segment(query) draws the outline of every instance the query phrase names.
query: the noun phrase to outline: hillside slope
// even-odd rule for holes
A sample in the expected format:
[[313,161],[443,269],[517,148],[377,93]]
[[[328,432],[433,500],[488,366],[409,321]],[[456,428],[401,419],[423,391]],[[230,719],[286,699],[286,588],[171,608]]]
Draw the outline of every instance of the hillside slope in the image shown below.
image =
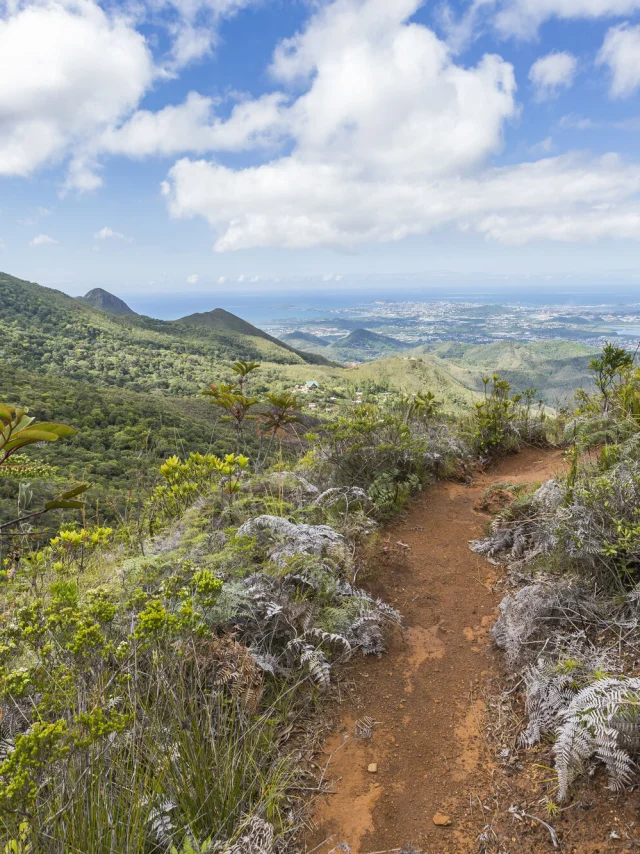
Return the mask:
[[125,387],[134,391],[152,391],[157,394],[188,395],[196,393],[210,382],[217,366],[239,359],[273,362],[279,364],[329,364],[320,357],[300,353],[226,312],[219,312],[216,325],[187,325],[183,323],[163,321],[136,315],[114,316],[55,290],[0,273],[0,361],[43,374],[53,374],[105,386]]
[[286,342],[293,346],[303,349],[311,345],[315,347],[324,348],[329,347],[331,342],[319,336],[298,330],[291,333],[286,334],[282,336],[281,340]]
[[[195,394],[187,398],[164,396],[111,388],[100,388],[94,384],[51,375],[44,376],[15,367],[8,371],[0,361],[0,401],[24,407],[39,421],[58,421],[73,425],[78,433],[69,439],[39,449],[39,458],[55,466],[61,482],[86,481],[94,485],[88,497],[91,505],[100,497],[102,514],[111,514],[103,499],[120,509],[132,489],[140,489],[168,456],[195,451],[224,453],[232,443],[229,426],[220,424],[215,410],[205,398]],[[6,518],[15,504],[15,483],[8,479],[0,479],[0,518]],[[39,485],[32,486],[38,493]]]
[[136,315],[136,313],[121,299],[101,288],[94,288],[83,296],[77,298],[91,306],[117,316]]
[[308,368],[293,365],[277,367],[277,376],[272,374],[272,379],[285,389],[313,378],[318,382],[321,390],[332,389],[338,394],[342,392],[350,393],[361,387],[372,386],[381,389],[396,389],[409,394],[429,390],[444,404],[446,410],[452,412],[478,399],[478,394],[464,385],[459,379],[453,376],[446,363],[427,356],[412,358],[393,356],[388,358],[363,363],[347,369],[337,367],[314,367],[312,376]]
[[423,347],[416,351],[433,360],[435,365],[440,365],[454,378],[470,389],[481,393],[483,387],[482,378],[497,373],[510,382],[514,390],[522,391],[528,388],[536,388],[541,398],[549,405],[555,405],[572,397],[576,388],[592,384],[588,369],[589,360],[599,351],[580,344],[564,341],[542,341],[522,343],[510,340],[502,340],[489,344],[475,345],[456,343],[448,343]]
[[285,350],[310,364],[330,364],[327,360],[313,353],[301,352],[288,344],[272,336],[239,317],[221,308],[217,308],[209,312],[197,313],[184,317],[171,323],[178,325],[193,327],[208,333],[237,334],[248,338],[257,339],[256,346],[264,348],[266,353],[270,353],[272,348],[266,346],[271,345],[278,350]]

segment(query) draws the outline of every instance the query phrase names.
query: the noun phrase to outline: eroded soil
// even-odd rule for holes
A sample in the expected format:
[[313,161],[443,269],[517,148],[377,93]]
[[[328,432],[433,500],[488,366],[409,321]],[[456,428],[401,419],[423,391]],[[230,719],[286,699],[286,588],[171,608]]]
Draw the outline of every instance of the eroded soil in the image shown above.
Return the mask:
[[[316,798],[312,826],[305,841],[307,853],[328,854],[346,843],[352,854],[416,849],[433,854],[466,854],[483,850],[477,839],[484,828],[491,828],[485,851],[525,854],[554,850],[548,830],[533,818],[516,820],[508,811],[509,806],[529,804],[543,793],[537,783],[553,776],[549,768],[534,766],[511,771],[497,764],[495,745],[488,745],[486,699],[497,680],[501,661],[488,636],[504,591],[500,570],[469,550],[468,541],[482,536],[490,517],[477,508],[487,486],[502,482],[536,484],[551,478],[564,467],[561,452],[529,449],[506,459],[469,485],[443,483],[426,490],[390,536],[408,556],[393,572],[380,572],[374,592],[401,610],[406,628],[392,639],[389,653],[380,659],[354,659],[346,675],[353,687],[342,709],[342,723],[316,758],[330,793]],[[634,826],[626,833],[639,799],[605,793],[600,785],[599,796],[550,820],[540,803],[536,815],[556,825],[564,850],[596,854],[633,847]],[[354,726],[368,717],[376,721],[371,738],[354,738]],[[433,824],[437,813],[451,822],[445,826]],[[618,828],[620,840],[610,836]]]

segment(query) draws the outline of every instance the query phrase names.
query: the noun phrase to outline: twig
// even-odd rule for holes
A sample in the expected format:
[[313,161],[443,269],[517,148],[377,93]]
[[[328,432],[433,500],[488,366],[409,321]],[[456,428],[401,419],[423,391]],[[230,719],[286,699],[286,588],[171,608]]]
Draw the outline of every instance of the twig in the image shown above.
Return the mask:
[[554,848],[558,848],[559,844],[556,832],[554,828],[546,822],[536,816],[517,809],[516,807],[510,807],[509,812],[513,815],[519,817],[525,817],[538,822],[546,828],[550,834],[552,843]]
[[335,838],[335,834],[333,834],[318,845],[306,853],[307,854],[313,854],[325,845]]

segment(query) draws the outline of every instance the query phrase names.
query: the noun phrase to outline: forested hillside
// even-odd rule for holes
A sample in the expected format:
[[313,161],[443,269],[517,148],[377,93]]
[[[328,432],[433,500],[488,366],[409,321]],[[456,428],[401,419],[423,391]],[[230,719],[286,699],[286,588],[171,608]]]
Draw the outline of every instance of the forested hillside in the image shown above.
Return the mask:
[[114,316],[53,290],[0,273],[0,357],[5,363],[43,374],[55,374],[100,385],[175,395],[193,395],[210,381],[212,365],[239,358],[261,360],[284,364],[328,364],[322,357],[300,353],[233,316],[223,312],[225,322],[194,326],[183,323],[162,321],[142,316]]
[[[199,450],[223,452],[229,439],[229,426],[220,424],[212,406],[198,394],[215,378],[230,373],[230,363],[237,358],[266,360],[279,367],[329,361],[300,353],[231,314],[220,310],[209,314],[216,321],[198,325],[158,321],[132,314],[117,316],[56,291],[0,273],[0,400],[29,408],[31,414],[41,420],[59,419],[73,423],[79,432],[69,442],[52,445],[43,451],[44,459],[57,468],[59,478],[87,480],[92,483],[91,500],[99,500],[101,517],[111,518],[128,490],[147,479],[166,456]],[[12,498],[7,484],[0,481],[0,518],[7,515]],[[33,486],[37,496],[41,488],[37,481]]]
[[[116,317],[37,286],[4,280],[2,371],[0,375],[0,613],[0,846],[21,854],[126,851],[135,854],[274,854],[297,851],[309,793],[327,789],[310,760],[315,743],[308,730],[340,675],[340,664],[357,654],[382,656],[401,614],[371,593],[365,581],[377,572],[402,572],[403,539],[391,538],[392,520],[418,492],[438,478],[470,483],[483,466],[522,447],[563,443],[570,451],[570,475],[533,493],[506,482],[497,491],[509,501],[487,540],[474,544],[478,552],[515,561],[514,584],[521,584],[523,565],[536,576],[521,591],[506,597],[494,637],[511,660],[526,663],[524,709],[518,721],[522,745],[535,744],[563,723],[556,758],[547,757],[550,812],[582,782],[580,761],[604,756],[611,783],[624,789],[635,781],[640,699],[635,647],[621,633],[637,632],[639,374],[631,354],[611,346],[590,364],[597,390],[580,394],[577,409],[556,419],[531,390],[517,393],[495,372],[475,392],[463,386],[437,354],[390,359],[348,370],[332,365],[313,365],[224,311],[169,324],[144,318]],[[235,345],[240,353],[275,353],[288,364],[230,358]],[[560,618],[563,631],[551,644],[538,634]],[[366,717],[356,723],[356,738],[370,738],[375,724]],[[516,350],[514,368],[526,375],[525,355]],[[587,714],[594,737],[580,731],[581,714]],[[291,388],[295,381],[309,402],[306,408]],[[429,547],[430,530],[415,528]]]
[[482,378],[497,372],[511,384],[514,389],[521,391],[534,387],[547,405],[570,404],[577,388],[591,385],[588,367],[590,359],[598,353],[597,349],[566,341],[538,341],[525,343],[511,340],[500,340],[490,344],[473,345],[461,343],[438,344],[419,349],[450,372],[452,376],[469,388],[479,391],[483,388]]

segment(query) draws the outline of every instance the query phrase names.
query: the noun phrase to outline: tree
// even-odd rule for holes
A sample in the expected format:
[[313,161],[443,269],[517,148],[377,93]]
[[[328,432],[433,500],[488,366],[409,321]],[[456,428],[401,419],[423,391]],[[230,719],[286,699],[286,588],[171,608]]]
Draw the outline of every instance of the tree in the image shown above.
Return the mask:
[[237,382],[223,383],[218,386],[211,384],[209,388],[201,393],[213,399],[212,403],[222,409],[226,414],[222,416],[222,420],[232,423],[236,432],[236,453],[240,452],[244,444],[244,429],[246,421],[254,418],[249,412],[259,403],[259,398],[246,396],[245,391],[249,375],[260,368],[260,363],[239,360],[232,365],[232,369],[238,377]]
[[608,341],[603,348],[601,357],[592,359],[589,364],[589,369],[595,372],[595,384],[602,396],[602,404],[603,412],[608,413],[612,393],[617,383],[622,382],[622,373],[633,366],[633,355],[625,349],[617,347]]

